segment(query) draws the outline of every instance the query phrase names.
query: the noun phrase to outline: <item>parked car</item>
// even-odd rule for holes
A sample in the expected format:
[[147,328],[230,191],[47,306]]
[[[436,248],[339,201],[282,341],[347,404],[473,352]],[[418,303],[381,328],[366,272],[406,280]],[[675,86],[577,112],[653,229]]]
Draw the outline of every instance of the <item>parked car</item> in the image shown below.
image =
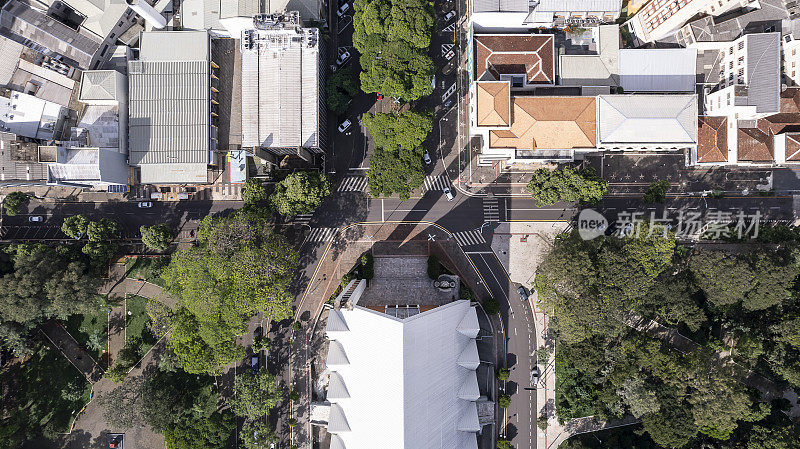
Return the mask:
[[43,221],[43,217],[41,216],[29,216],[28,221],[38,223]]
[[445,187],[443,190],[443,192],[447,198],[448,201],[453,201],[454,197],[454,195],[449,187]]
[[349,51],[345,50],[344,52],[340,54],[336,61],[336,67],[337,69],[343,65],[350,57],[351,56]]
[[610,236],[616,232],[619,229],[616,221],[609,223],[604,232],[605,236]]
[[452,99],[448,99],[443,105],[443,106],[445,109],[449,108],[453,105],[453,101]]
[[346,119],[339,125],[338,130],[340,133],[344,133],[347,130],[352,126],[352,123],[350,119]]
[[520,296],[522,302],[528,302],[529,296],[527,289],[523,286],[520,286],[517,291]]
[[456,11],[452,10],[451,11],[447,13],[444,17],[445,22],[449,21],[455,17],[456,15]]
[[341,5],[337,11],[337,16],[341,18],[342,17],[343,17],[350,8],[350,7],[349,3],[345,3]]
[[455,52],[453,50],[449,50],[444,56],[447,61],[450,61],[455,56]]
[[426,148],[423,154],[423,159],[426,165],[430,165],[431,163],[431,159],[429,153]]
[[251,358],[251,362],[252,372],[253,375],[257,375],[259,371],[259,356],[254,354]]
[[540,371],[538,365],[531,370],[530,377],[530,385],[535,387],[538,383],[540,378]]
[[151,208],[152,206],[152,202],[148,201],[142,201],[138,203],[138,207],[141,208]]

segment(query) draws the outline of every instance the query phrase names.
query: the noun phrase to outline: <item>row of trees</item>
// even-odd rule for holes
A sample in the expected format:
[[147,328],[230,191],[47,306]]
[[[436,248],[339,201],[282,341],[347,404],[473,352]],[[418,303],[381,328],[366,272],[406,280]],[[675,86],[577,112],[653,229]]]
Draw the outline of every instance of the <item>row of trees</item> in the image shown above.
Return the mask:
[[[761,396],[741,383],[745,367],[766,374],[784,385],[800,387],[800,305],[794,283],[798,273],[798,252],[792,245],[771,249],[760,247],[738,253],[701,249],[689,250],[677,244],[671,234],[652,233],[645,223],[633,237],[582,241],[575,232],[560,236],[537,272],[536,284],[542,309],[553,312],[551,327],[556,333],[557,411],[561,420],[596,414],[607,418],[631,414],[642,419],[643,430],[660,446],[677,448],[701,441],[741,441],[750,428],[767,426],[776,409],[759,401]],[[701,344],[701,349],[685,355],[625,324],[637,316],[675,326]],[[738,365],[719,358],[717,350],[730,351]],[[783,432],[785,423],[767,431]]]
[[114,240],[118,238],[121,231],[121,227],[119,223],[113,220],[106,218],[94,221],[90,220],[82,214],[67,217],[62,224],[61,229],[64,234],[76,240],[80,240],[85,236],[88,241],[82,248],[82,252],[88,256],[92,265],[97,268],[105,265],[117,250],[117,245]]
[[311,212],[321,205],[322,201],[331,193],[331,184],[328,176],[317,171],[298,171],[290,174],[276,184],[274,192],[270,195],[260,179],[252,178],[248,179],[243,188],[242,193],[246,208],[254,208],[266,202],[271,210],[283,216],[292,216]]
[[362,71],[360,75],[361,89],[367,93],[378,92],[407,101],[414,101],[432,93],[431,80],[434,74],[434,64],[428,53],[435,21],[433,4],[426,0],[355,0],[353,22],[354,29],[353,44],[361,55],[360,64]]

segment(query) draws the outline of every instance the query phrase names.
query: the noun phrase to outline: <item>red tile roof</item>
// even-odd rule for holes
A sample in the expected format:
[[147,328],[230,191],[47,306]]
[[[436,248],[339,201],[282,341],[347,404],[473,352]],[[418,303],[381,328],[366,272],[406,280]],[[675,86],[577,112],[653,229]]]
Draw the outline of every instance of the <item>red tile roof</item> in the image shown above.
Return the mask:
[[552,35],[511,34],[505,35],[479,35],[474,35],[475,49],[474,53],[475,63],[475,80],[482,80],[487,71],[493,79],[499,80],[501,74],[526,74],[528,84],[554,84],[555,75],[554,70],[554,39]]
[[723,117],[713,117],[699,116],[697,159],[698,162],[727,162],[728,157],[727,132],[727,119]]

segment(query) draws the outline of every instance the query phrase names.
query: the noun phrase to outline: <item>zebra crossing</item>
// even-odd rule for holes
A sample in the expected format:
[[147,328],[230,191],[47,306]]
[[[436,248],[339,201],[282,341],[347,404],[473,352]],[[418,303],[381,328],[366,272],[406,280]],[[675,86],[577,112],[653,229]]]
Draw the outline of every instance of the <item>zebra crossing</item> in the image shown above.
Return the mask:
[[297,224],[304,225],[308,224],[311,220],[313,214],[299,214],[294,217],[292,221],[293,224]]
[[447,26],[442,29],[442,32],[455,32],[456,30],[456,22],[453,22],[453,23]]
[[456,241],[460,246],[468,246],[481,244],[486,242],[486,241],[480,229],[458,232],[453,234]]
[[367,180],[365,176],[346,176],[342,181],[338,187],[336,191],[343,192],[363,192],[367,190]]
[[338,228],[312,228],[305,240],[307,242],[326,242],[332,240],[338,231]]
[[483,197],[483,202],[484,222],[499,222],[499,207],[497,198],[493,198]]
[[448,178],[444,175],[434,176],[425,176],[424,185],[425,191],[442,191],[446,187],[450,187],[450,182]]

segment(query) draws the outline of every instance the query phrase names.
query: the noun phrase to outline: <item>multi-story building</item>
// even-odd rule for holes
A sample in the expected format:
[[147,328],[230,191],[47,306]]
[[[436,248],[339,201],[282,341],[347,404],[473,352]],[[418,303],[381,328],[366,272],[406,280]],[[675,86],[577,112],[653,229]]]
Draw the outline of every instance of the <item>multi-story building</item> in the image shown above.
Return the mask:
[[301,27],[298,11],[285,14],[260,15],[253,18],[253,27],[242,32],[241,40],[242,68],[242,148],[250,149],[254,153],[262,151],[275,156],[293,155],[309,161],[317,154],[323,154],[327,139],[324,91],[324,70],[318,29]]
[[783,66],[783,80],[785,84],[792,86],[800,84],[800,39],[796,39],[792,34],[786,34],[781,41],[781,50]]
[[142,33],[138,60],[128,63],[129,100],[129,163],[140,169],[141,184],[191,184],[208,182],[208,166],[217,164],[217,96],[219,80],[214,71],[219,67],[212,60],[208,33],[204,31],[155,31]]
[[761,33],[745,35],[731,42],[717,42],[713,44],[719,53],[719,81],[717,85],[706,89],[704,102],[706,116],[725,116],[732,117],[731,121],[762,118],[779,112],[780,78],[780,33]]
[[643,44],[663,39],[671,35],[691,19],[700,14],[707,14],[713,16],[718,16],[734,9],[746,7],[751,3],[757,5],[758,1],[740,0],[652,0],[640,9],[625,25],[633,38],[635,44]]
[[472,12],[471,19],[475,28],[483,32],[504,30],[505,31],[515,31],[544,27],[584,27],[595,26],[605,23],[613,23],[620,15],[622,4],[621,0],[474,0],[472,4]]

